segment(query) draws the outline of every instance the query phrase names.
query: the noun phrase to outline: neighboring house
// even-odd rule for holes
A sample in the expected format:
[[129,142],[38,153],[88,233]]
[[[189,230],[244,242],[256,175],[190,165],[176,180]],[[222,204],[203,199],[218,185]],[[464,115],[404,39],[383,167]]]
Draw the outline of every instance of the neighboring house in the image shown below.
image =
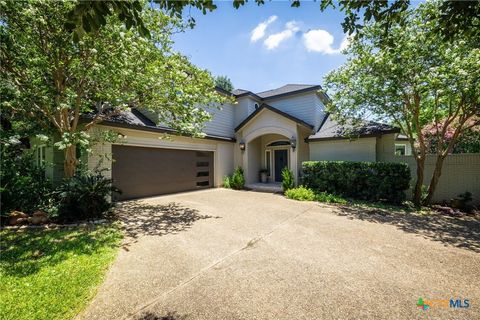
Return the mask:
[[[302,161],[311,160],[381,161],[384,156],[391,156],[400,150],[400,145],[405,145],[406,154],[408,142],[397,140],[399,129],[387,125],[369,122],[356,132],[355,138],[342,134],[343,130],[325,111],[324,104],[328,99],[319,85],[307,85],[289,84],[276,89],[257,93],[238,89],[230,93],[218,90],[225,94],[233,94],[237,103],[224,105],[221,109],[211,109],[213,119],[204,126],[205,138],[200,139],[177,135],[172,130],[156,125],[156,115],[135,109],[96,126],[92,131],[113,130],[120,136],[116,143],[100,143],[95,146],[91,155],[83,155],[82,159],[87,162],[90,169],[97,168],[107,169],[104,174],[114,179],[115,183],[123,192],[120,199],[128,199],[181,191],[220,186],[224,176],[232,173],[235,167],[241,166],[244,170],[247,184],[258,182],[260,169],[268,169],[271,182],[281,182],[281,170],[285,167],[291,169],[298,183]],[[61,168],[61,154],[49,147],[41,149],[41,158],[50,159]],[[56,180],[61,170],[50,169],[49,175]]]

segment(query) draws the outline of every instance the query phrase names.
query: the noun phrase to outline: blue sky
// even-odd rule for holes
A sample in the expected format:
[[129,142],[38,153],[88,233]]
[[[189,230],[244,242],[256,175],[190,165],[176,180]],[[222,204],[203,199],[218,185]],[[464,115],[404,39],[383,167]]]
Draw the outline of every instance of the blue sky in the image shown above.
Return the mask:
[[257,92],[274,88],[289,83],[322,84],[324,75],[343,64],[345,57],[338,51],[346,41],[340,24],[343,20],[343,13],[330,9],[321,13],[318,3],[302,1],[300,8],[291,8],[289,2],[268,2],[259,7],[252,3],[248,3],[237,10],[228,2],[216,2],[218,9],[205,15],[192,9],[191,14],[196,19],[196,27],[174,36],[174,48],[190,58],[195,65],[209,70],[214,75],[227,75],[232,81],[235,87]]

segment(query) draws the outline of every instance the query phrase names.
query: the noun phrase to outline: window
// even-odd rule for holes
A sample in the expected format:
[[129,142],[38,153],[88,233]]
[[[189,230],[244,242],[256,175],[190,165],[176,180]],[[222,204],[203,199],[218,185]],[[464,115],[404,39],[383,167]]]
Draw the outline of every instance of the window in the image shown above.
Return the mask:
[[271,154],[270,150],[267,150],[265,154],[266,156],[265,160],[266,168],[268,172],[269,177],[271,174]]
[[279,146],[283,146],[290,145],[290,142],[288,141],[277,141],[272,143],[271,143],[267,145],[268,147]]
[[396,144],[395,147],[395,155],[406,155],[406,145],[402,144]]
[[208,178],[209,174],[209,171],[199,171],[201,172],[197,172],[197,177],[203,177],[207,176]]
[[196,163],[196,166],[199,167],[207,167],[209,166],[209,162],[200,161]]
[[259,107],[258,103],[255,103],[254,106],[255,109],[258,109]]
[[198,187],[202,187],[209,186],[209,181],[199,181],[201,182],[197,182],[196,184]]
[[46,153],[46,146],[42,145],[43,146],[38,146],[36,150],[36,164],[40,166],[41,165],[45,165]]

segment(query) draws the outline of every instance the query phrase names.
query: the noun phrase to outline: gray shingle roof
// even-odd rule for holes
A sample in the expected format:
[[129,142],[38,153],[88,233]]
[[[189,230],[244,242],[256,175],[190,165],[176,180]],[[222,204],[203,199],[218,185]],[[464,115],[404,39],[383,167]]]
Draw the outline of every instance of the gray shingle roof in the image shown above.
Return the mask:
[[308,140],[319,140],[340,139],[352,137],[373,136],[389,133],[393,133],[401,131],[398,128],[385,124],[375,122],[371,121],[363,121],[359,127],[356,127],[351,124],[346,124],[342,125],[337,122],[328,114],[327,114],[324,119],[322,124],[319,130],[315,134],[308,137]]
[[[140,111],[136,108],[132,108],[131,111],[125,111],[117,115],[110,117],[106,120],[99,123],[102,124],[117,127],[129,128],[131,129],[148,131],[165,133],[174,134],[178,134],[174,129],[163,126],[159,126],[157,125]],[[235,137],[229,137],[219,136],[207,134],[204,138],[216,140],[235,142]],[[87,115],[86,118],[91,118],[91,115]]]
[[320,89],[320,85],[315,85],[295,84],[288,84],[281,87],[274,89],[261,92],[255,94],[257,95],[264,99],[269,98],[276,96],[287,94],[299,91],[306,91],[316,89]]
[[250,92],[250,91],[242,89],[236,89],[231,92],[235,95],[239,95]]

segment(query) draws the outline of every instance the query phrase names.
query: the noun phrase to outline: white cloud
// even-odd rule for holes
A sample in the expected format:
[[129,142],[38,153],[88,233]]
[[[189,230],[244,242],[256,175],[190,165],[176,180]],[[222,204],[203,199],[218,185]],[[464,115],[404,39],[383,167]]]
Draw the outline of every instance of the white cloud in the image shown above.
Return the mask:
[[259,40],[264,37],[266,29],[266,28],[278,18],[276,15],[272,15],[274,16],[271,16],[266,20],[260,23],[252,30],[251,35],[250,42],[255,42]]
[[286,29],[278,33],[273,34],[269,36],[265,39],[264,43],[268,50],[273,50],[278,47],[280,43],[290,38],[299,30],[298,23],[295,21],[290,21],[286,23],[285,27]]
[[328,31],[320,29],[314,29],[307,32],[303,35],[304,39],[304,43],[307,50],[308,51],[318,52],[326,54],[338,54],[348,46],[349,42],[349,37],[345,35],[338,49],[333,49],[332,45],[334,41],[334,37]]

